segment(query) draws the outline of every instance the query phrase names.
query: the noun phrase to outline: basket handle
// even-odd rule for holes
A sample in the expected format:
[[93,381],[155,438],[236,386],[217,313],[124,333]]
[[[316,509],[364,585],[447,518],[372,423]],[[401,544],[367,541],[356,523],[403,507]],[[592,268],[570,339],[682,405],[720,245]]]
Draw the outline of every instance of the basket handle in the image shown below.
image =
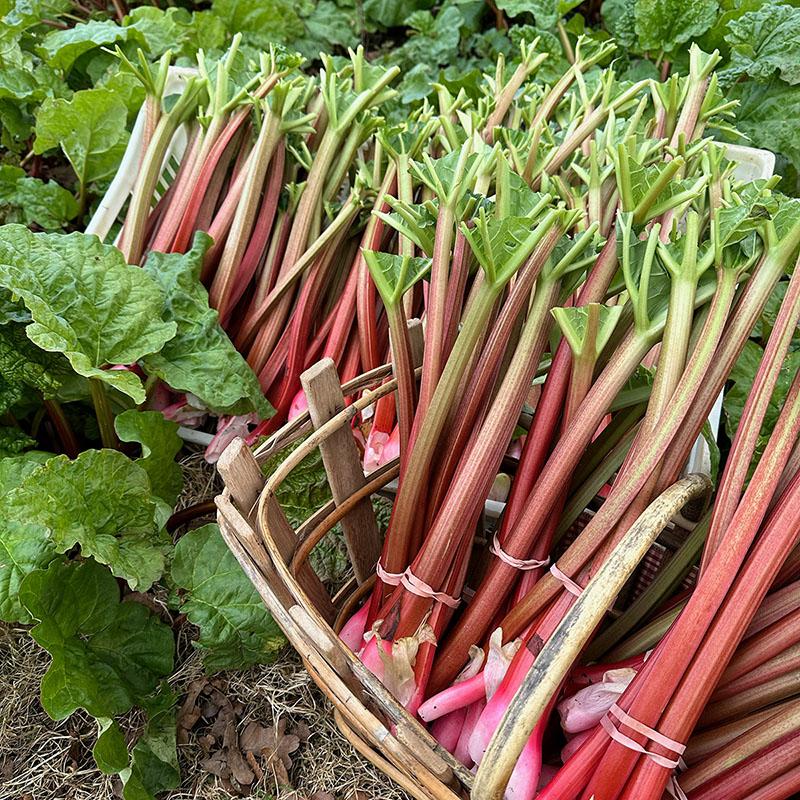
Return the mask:
[[[319,448],[335,504],[339,506],[364,486],[366,482],[355,442],[349,427],[341,427],[319,443]],[[346,545],[356,579],[360,584],[373,573],[381,550],[381,543],[374,512],[368,498],[364,498],[353,506],[341,521]],[[331,358],[323,358],[299,376],[305,393],[311,420],[316,430],[345,408],[345,401],[335,364]]]
[[692,500],[710,493],[712,488],[711,480],[705,475],[695,474],[679,480],[655,499],[637,519],[579,596],[539,653],[507,709],[487,748],[476,775],[472,796],[481,800],[501,800],[516,763],[529,737],[590,637],[630,575],[674,514]]

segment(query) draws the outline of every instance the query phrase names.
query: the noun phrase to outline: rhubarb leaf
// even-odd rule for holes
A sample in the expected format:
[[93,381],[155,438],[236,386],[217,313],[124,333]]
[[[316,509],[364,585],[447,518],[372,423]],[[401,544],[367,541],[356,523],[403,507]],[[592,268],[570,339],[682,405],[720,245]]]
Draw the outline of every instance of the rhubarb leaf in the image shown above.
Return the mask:
[[161,690],[141,703],[147,712],[148,720],[144,732],[132,750],[130,767],[122,771],[120,775],[124,786],[123,794],[124,800],[152,800],[155,795],[177,788],[180,783],[180,770],[178,765],[176,736],[177,728],[175,696],[165,684]]
[[160,531],[156,515],[158,508],[152,494],[147,472],[120,452],[109,450],[87,450],[72,462],[64,455],[52,458],[40,469],[25,477],[20,484],[0,500],[0,533],[13,521],[30,523],[38,528],[37,538],[49,542],[54,551],[64,554],[79,544],[84,557],[92,556],[101,563],[108,564],[113,574],[126,580],[132,589],[147,590],[162,573],[169,540]]
[[754,81],[739,81],[728,90],[729,99],[738,101],[739,105],[736,110],[736,128],[749,139],[750,145],[777,151],[788,157],[796,166],[800,166],[800,140],[796,122],[800,115],[800,86],[790,86],[776,76],[765,83],[758,83]]
[[662,51],[669,53],[677,49],[708,31],[716,19],[719,7],[717,0],[635,0],[635,27],[639,46],[642,51],[652,51],[655,55]]
[[[57,556],[52,544],[43,537],[38,527],[23,520],[7,520],[0,528],[0,620],[30,623],[30,616],[19,600],[19,586],[23,578],[35,569],[44,567]],[[9,493],[29,476],[40,469],[42,465],[52,454],[36,452],[31,452],[15,456],[0,458],[0,485],[5,493]]]
[[[23,451],[28,450],[36,445],[36,440],[29,436],[20,428],[12,427],[2,427],[0,430],[0,459],[3,459],[21,454]],[[6,488],[4,484],[0,481],[0,485]]]
[[410,289],[430,271],[432,261],[428,258],[414,258],[367,250],[363,250],[363,254],[373,279],[384,303],[388,307],[394,307]]
[[731,84],[744,74],[758,81],[766,81],[777,71],[783,80],[791,84],[800,83],[800,9],[785,5],[769,5],[745,14],[729,23],[726,41],[731,48],[730,66],[721,74]]
[[[331,491],[319,449],[317,447],[297,465],[281,483],[276,492],[276,496],[291,526],[296,528],[331,499]],[[262,471],[265,476],[270,474],[294,449],[302,444],[301,440],[292,445],[283,448],[270,459],[262,465]]]
[[148,474],[152,491],[169,505],[173,507],[183,486],[183,474],[175,459],[183,444],[177,434],[178,426],[175,422],[168,420],[158,411],[139,411],[130,409],[117,416],[114,421],[116,433],[122,442],[138,442],[141,446],[141,457],[135,460]]
[[537,26],[545,29],[554,28],[561,17],[580,4],[581,0],[498,0],[497,7],[506,12],[507,16],[514,17],[519,16],[525,13],[529,13],[533,15]]
[[117,774],[128,767],[129,759],[127,747],[124,735],[118,724],[114,720],[107,718],[101,718],[97,720],[100,731],[91,753],[100,771],[108,775]]
[[133,40],[140,45],[145,45],[144,40],[135,28],[124,28],[108,20],[93,20],[62,30],[55,30],[47,34],[41,41],[40,51],[52,67],[67,72],[81,55],[95,48]]
[[34,153],[42,154],[59,146],[70,163],[84,193],[89,184],[111,175],[118,166],[128,140],[128,133],[126,129],[127,110],[123,101],[110,89],[96,88],[76,92],[70,100],[48,98],[42,104],[36,116],[36,139],[34,143]]
[[20,584],[27,575],[37,569],[44,568],[57,557],[50,543],[41,537],[37,526],[23,521],[13,520],[5,523],[0,531],[0,619],[9,622],[19,622],[27,624],[31,622],[31,616],[19,600]]
[[195,646],[201,651],[206,669],[212,671],[233,668],[244,668],[254,664],[270,662],[284,643],[281,632],[267,611],[259,595],[224,542],[216,524],[208,524],[183,536],[176,545],[172,571],[173,581],[185,591],[183,609],[191,622],[199,627],[200,634]]
[[77,216],[79,210],[77,202],[68,191],[53,181],[45,182],[36,178],[28,177],[21,168],[3,164],[0,168],[0,219],[4,223],[18,222],[30,226],[35,225],[47,230],[59,229]]
[[22,226],[9,225],[0,228],[0,284],[20,296],[31,313],[34,322],[27,327],[27,337],[45,351],[64,353],[75,371],[84,377],[101,379],[139,403],[145,400],[144,389],[139,378],[131,371],[104,369],[109,365],[134,363],[145,355],[159,350],[176,332],[175,322],[161,320],[164,299],[158,284],[141,269],[127,264],[117,247],[102,244],[97,237],[83,234],[33,234]]
[[185,254],[166,254],[153,252],[149,255],[143,271],[158,281],[166,296],[165,318],[177,326],[177,334],[157,352],[153,350],[143,361],[146,371],[162,380],[174,390],[194,394],[211,411],[218,414],[242,415],[255,410],[263,419],[274,413],[263,395],[258,379],[219,325],[217,312],[209,307],[207,291],[200,282],[199,277],[203,256],[212,241],[205,234],[197,233],[191,250]]
[[553,308],[551,312],[556,320],[575,357],[585,356],[593,361],[599,356],[610,339],[623,312],[623,306],[606,306],[595,302],[586,306]]
[[0,326],[0,413],[4,413],[23,398],[31,389],[39,392],[47,398],[53,397],[69,373],[69,368],[65,360],[59,355],[48,353],[35,346],[26,335],[24,326],[15,323]]
[[46,712],[55,720],[64,719],[80,707],[96,717],[112,717],[126,712],[155,689],[160,679],[172,672],[174,647],[173,632],[141,603],[121,602],[117,582],[108,570],[91,559],[81,562],[54,561],[46,570],[35,570],[25,578],[20,588],[20,597],[31,616],[39,622],[31,631],[32,637],[51,654],[52,661],[41,683],[41,702]]

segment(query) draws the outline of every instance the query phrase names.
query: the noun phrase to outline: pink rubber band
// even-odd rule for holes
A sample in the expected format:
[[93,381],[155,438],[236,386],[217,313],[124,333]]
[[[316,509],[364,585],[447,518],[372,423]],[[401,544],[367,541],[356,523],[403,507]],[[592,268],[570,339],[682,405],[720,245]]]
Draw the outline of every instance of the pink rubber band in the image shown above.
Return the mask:
[[[600,721],[602,727],[609,735],[613,739],[629,749],[647,756],[656,764],[666,769],[675,770],[682,762],[682,755],[685,750],[685,746],[646,726],[633,718],[615,704],[609,709],[608,714],[603,716]],[[613,722],[612,715],[621,723],[676,754],[677,759],[673,760],[659,754],[650,751],[620,731]],[[671,789],[674,797],[684,800],[685,796],[677,781],[673,781]]]
[[[685,752],[686,746],[645,725],[632,717],[619,707],[615,702],[610,708],[609,713],[616,717],[620,722],[665,748],[673,752],[680,757]],[[680,762],[680,758],[676,765],[677,767]]]
[[390,573],[384,569],[380,561],[378,561],[376,565],[376,573],[378,577],[384,584],[394,586],[399,585],[403,577],[404,573]]
[[489,551],[506,564],[516,569],[525,571],[535,569],[549,565],[549,558],[544,560],[528,559],[519,559],[505,552],[500,545],[498,535],[495,534]]
[[580,597],[583,592],[583,588],[558,568],[556,564],[550,566],[550,572],[557,580],[563,584],[564,588],[576,597]]
[[418,596],[432,599],[445,605],[451,608],[456,608],[460,603],[460,599],[451,596],[443,592],[437,592],[429,585],[414,575],[409,567],[403,575],[401,579],[401,584],[410,592]]
[[460,603],[460,599],[451,596],[443,592],[437,592],[433,588],[413,574],[410,567],[404,573],[390,573],[383,568],[379,560],[376,565],[376,573],[382,582],[388,585],[395,586],[402,584],[405,589],[418,596],[434,600],[455,609]]

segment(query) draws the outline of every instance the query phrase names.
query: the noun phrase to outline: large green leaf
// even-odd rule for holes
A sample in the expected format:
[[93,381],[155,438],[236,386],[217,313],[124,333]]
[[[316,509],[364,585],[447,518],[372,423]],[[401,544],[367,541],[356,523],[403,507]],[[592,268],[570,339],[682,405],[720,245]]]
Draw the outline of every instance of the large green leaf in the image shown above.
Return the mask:
[[655,55],[661,52],[672,52],[709,30],[716,18],[719,6],[716,0],[635,0],[635,28],[641,50],[650,51]]
[[0,221],[4,223],[17,222],[28,226],[37,225],[44,229],[58,229],[78,215],[78,205],[71,193],[53,181],[45,182],[36,178],[28,177],[21,168],[3,164],[0,168]]
[[182,536],[176,546],[172,569],[172,577],[175,583],[185,591],[183,609],[191,622],[200,628],[200,635],[196,645],[203,655],[204,664],[209,671],[233,668],[243,668],[253,664],[270,662],[284,642],[281,632],[267,611],[260,597],[225,544],[216,524],[210,524]]
[[779,72],[781,78],[791,84],[800,83],[800,9],[785,5],[769,5],[729,22],[726,41],[731,48],[731,60],[728,72],[734,79],[745,74],[759,81],[764,81],[770,78],[775,72]]
[[154,796],[164,791],[176,788],[180,782],[180,773],[177,760],[175,696],[164,682],[161,689],[153,695],[140,702],[146,709],[148,716],[146,727],[130,754],[123,731],[115,721],[105,718],[98,719],[100,733],[92,752],[98,767],[106,774],[119,774],[123,785],[123,800],[154,800]]
[[800,130],[797,125],[797,120],[800,115],[800,87],[788,85],[776,76],[765,83],[758,83],[754,81],[744,81],[736,83],[728,92],[731,99],[738,100],[740,105],[736,110],[736,127],[749,138],[751,145],[780,152],[790,158],[796,166],[800,167]]
[[145,590],[160,577],[164,567],[164,553],[168,544],[156,521],[157,506],[152,494],[147,472],[120,452],[109,450],[87,450],[72,462],[65,456],[52,457],[44,466],[21,481],[19,485],[0,499],[0,537],[13,520],[38,526],[37,538],[48,543],[54,552],[65,553],[78,544],[84,557],[92,556],[102,563],[108,564],[114,574],[126,580],[132,588]]
[[144,44],[144,40],[135,28],[124,28],[109,20],[93,20],[65,29],[52,31],[41,40],[40,51],[53,67],[67,72],[81,55],[97,47],[106,46],[135,39],[138,44]]
[[126,264],[118,248],[102,244],[97,237],[83,234],[34,234],[18,224],[0,227],[0,284],[22,298],[34,321],[27,329],[28,338],[44,350],[64,353],[77,373],[86,377],[100,379],[141,403],[146,397],[140,379],[131,371],[103,369],[109,365],[134,363],[145,355],[157,351],[176,333],[176,323],[161,319],[164,302],[163,294],[157,283],[141,269]]
[[143,360],[147,372],[161,379],[176,391],[188,392],[198,397],[207,408],[216,413],[243,414],[255,410],[263,417],[271,415],[271,408],[263,395],[257,378],[219,325],[217,312],[209,307],[207,293],[199,279],[203,256],[211,241],[205,234],[197,233],[192,248],[187,254],[167,254],[152,252],[143,269],[160,284],[166,296],[165,318],[177,325],[177,334],[162,348]]
[[141,445],[142,455],[136,462],[147,472],[153,492],[168,504],[173,507],[183,486],[183,476],[180,466],[175,462],[175,457],[182,447],[182,440],[177,436],[178,424],[166,419],[159,411],[139,411],[132,409],[124,412],[115,418],[115,429],[120,440],[124,442],[137,442]]
[[95,717],[112,717],[127,711],[154,690],[161,678],[172,671],[174,646],[173,632],[138,602],[121,602],[117,582],[108,570],[94,561],[70,562],[57,560],[45,570],[35,570],[25,578],[20,589],[20,598],[31,615],[39,623],[30,631],[33,638],[50,653],[53,659],[41,683],[41,701],[46,712],[54,719],[63,719],[79,708],[83,708]]
[[254,2],[254,0],[212,0],[212,12],[222,20],[229,31],[241,32],[247,42],[258,48],[267,48],[272,41],[286,43],[302,37],[305,32],[305,27],[299,14],[298,4],[289,0],[267,0],[263,2]]
[[48,98],[43,102],[36,119],[36,139],[34,143],[34,152],[41,153],[60,147],[72,166],[81,187],[111,175],[117,168],[128,140],[128,133],[126,129],[127,111],[125,104],[111,89],[95,88],[76,92],[70,100]]

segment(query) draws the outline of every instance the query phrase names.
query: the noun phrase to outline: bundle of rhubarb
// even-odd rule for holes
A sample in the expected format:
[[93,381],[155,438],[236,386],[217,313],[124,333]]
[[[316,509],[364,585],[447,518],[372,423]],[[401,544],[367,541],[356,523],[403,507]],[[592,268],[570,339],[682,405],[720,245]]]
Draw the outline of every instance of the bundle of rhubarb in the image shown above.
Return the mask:
[[[361,253],[382,301],[398,387],[389,411],[376,404],[369,436],[399,456],[399,482],[373,590],[342,628],[343,641],[460,762],[476,771],[473,798],[657,799],[666,791],[692,798],[783,798],[798,790],[798,611],[800,567],[800,377],[796,377],[765,448],[762,427],[800,316],[800,276],[792,272],[800,244],[800,203],[774,192],[775,181],[742,182],[709,131],[726,127],[735,109],[722,96],[713,69],[719,57],[692,49],[687,74],[663,81],[622,82],[606,64],[612,45],[581,41],[574,50],[571,68],[551,86],[534,79],[541,58],[532,43],[513,72],[500,63],[484,103],[471,104],[440,89],[438,110],[377,136],[390,165],[374,220],[381,231]],[[719,480],[684,473],[688,458],[729,375],[768,303],[781,300],[762,361]],[[634,582],[640,562],[665,527],[677,542],[671,558]],[[485,504],[510,477],[510,492],[497,526],[486,525]],[[424,324],[424,352],[417,372],[407,326],[419,314]]]
[[[134,171],[129,202],[115,194],[115,183],[88,229],[104,238],[112,229],[116,211],[127,201],[124,222],[115,241],[130,264],[144,263],[151,252],[183,253],[195,246],[203,255],[200,276],[221,324],[258,377],[263,391],[277,412],[269,418],[221,416],[217,425],[221,434],[251,433],[253,439],[276,429],[302,407],[299,374],[325,355],[334,359],[343,378],[353,377],[388,361],[388,332],[385,315],[377,313],[375,290],[361,254],[361,247],[381,246],[382,226],[369,214],[377,196],[396,186],[396,177],[375,133],[385,124],[378,111],[396,93],[388,87],[399,71],[368,65],[361,49],[346,60],[323,57],[323,68],[315,78],[300,72],[301,58],[276,49],[254,61],[239,51],[238,36],[226,56],[211,64],[200,51],[196,68],[176,70],[185,77],[177,92],[169,53],[154,67],[142,57],[136,65],[118,53],[146,88],[142,133],[120,173]],[[152,386],[153,404],[186,425],[205,411],[196,398],[171,382],[172,394]],[[414,155],[426,140],[421,138],[407,155]],[[126,191],[125,174],[119,174],[120,191]],[[211,448],[217,454],[224,445],[224,439]]]

